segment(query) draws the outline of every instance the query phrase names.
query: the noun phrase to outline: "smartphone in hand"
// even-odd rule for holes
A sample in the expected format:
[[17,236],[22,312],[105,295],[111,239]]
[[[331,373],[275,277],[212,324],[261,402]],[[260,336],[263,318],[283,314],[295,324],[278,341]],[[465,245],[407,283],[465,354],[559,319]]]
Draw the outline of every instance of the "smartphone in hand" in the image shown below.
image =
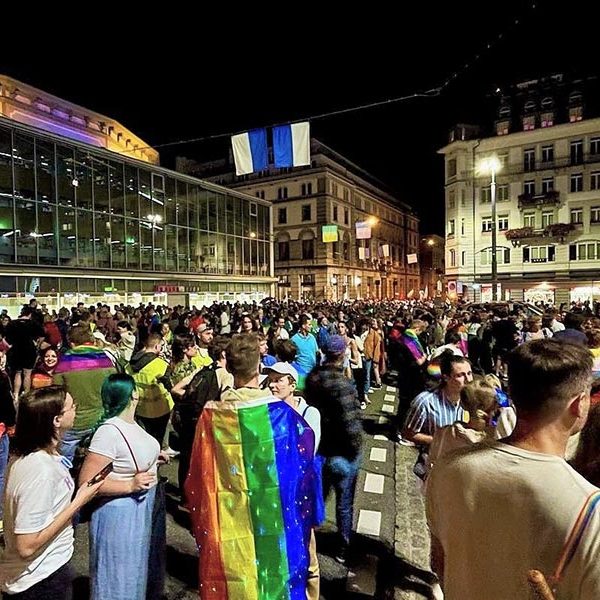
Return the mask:
[[99,482],[104,480],[113,470],[113,462],[110,462],[100,471],[89,480],[87,484],[89,487]]

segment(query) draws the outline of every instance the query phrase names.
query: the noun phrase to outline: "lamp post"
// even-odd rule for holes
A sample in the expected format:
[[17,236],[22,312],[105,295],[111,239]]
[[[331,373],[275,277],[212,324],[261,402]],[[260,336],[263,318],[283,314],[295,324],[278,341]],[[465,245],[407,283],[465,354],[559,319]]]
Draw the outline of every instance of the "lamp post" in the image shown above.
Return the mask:
[[496,174],[501,168],[501,164],[497,156],[494,155],[480,161],[478,168],[479,175],[491,175],[491,211],[492,257],[491,266],[492,290],[492,300],[497,302],[497,286],[498,282],[497,265],[497,238],[496,215]]

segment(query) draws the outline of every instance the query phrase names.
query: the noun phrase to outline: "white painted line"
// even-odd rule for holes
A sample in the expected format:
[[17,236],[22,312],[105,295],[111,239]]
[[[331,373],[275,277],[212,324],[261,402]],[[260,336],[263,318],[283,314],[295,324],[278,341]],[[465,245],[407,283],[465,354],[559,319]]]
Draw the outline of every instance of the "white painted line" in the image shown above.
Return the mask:
[[383,412],[392,413],[394,412],[394,405],[387,404],[383,404],[385,405],[382,405],[382,410]]
[[387,458],[387,450],[383,448],[377,448],[375,447],[371,449],[370,456],[370,461],[382,462],[386,462]]
[[388,439],[386,436],[379,434],[376,435],[375,434],[373,439],[379,441],[388,441]]
[[364,491],[367,492],[379,494],[383,494],[384,484],[384,476],[379,474],[367,473],[365,480]]
[[378,424],[384,424],[388,422],[389,420],[388,418],[384,416],[380,416],[378,419]]
[[381,521],[381,512],[360,509],[356,532],[360,534],[376,536],[378,537],[380,533]]
[[384,398],[384,402],[395,402],[395,396],[390,394],[386,394]]
[[386,388],[388,392],[396,392],[397,390],[397,388],[393,386],[389,386],[389,384]]

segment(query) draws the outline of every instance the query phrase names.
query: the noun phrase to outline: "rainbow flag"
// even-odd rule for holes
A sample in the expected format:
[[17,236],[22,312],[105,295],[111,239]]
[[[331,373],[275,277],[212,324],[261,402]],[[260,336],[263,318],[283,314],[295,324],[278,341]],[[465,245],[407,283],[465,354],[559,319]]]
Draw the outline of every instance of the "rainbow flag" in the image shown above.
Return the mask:
[[185,490],[192,521],[193,531],[199,550],[199,593],[202,600],[305,600],[306,585],[310,531],[314,523],[314,509],[316,480],[314,464],[314,434],[300,415],[286,403],[271,397],[229,402],[208,402],[198,423]]

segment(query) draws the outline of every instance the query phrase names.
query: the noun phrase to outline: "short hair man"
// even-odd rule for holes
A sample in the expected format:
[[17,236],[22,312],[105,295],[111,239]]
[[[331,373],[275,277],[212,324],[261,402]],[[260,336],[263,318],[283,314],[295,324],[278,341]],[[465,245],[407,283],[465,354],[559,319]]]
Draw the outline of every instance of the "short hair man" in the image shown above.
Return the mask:
[[[589,495],[598,490],[572,469],[563,458],[569,437],[583,427],[589,409],[592,357],[585,348],[545,338],[522,344],[509,355],[509,387],[518,415],[516,427],[511,435],[501,441],[482,444],[449,455],[436,463],[428,480],[427,497],[427,515],[432,537],[432,565],[442,580],[446,599],[526,600],[530,597],[526,581],[527,571],[535,568],[547,575],[554,573],[571,530]],[[560,598],[600,598],[600,515],[596,509],[574,549],[573,557],[559,585]]]

